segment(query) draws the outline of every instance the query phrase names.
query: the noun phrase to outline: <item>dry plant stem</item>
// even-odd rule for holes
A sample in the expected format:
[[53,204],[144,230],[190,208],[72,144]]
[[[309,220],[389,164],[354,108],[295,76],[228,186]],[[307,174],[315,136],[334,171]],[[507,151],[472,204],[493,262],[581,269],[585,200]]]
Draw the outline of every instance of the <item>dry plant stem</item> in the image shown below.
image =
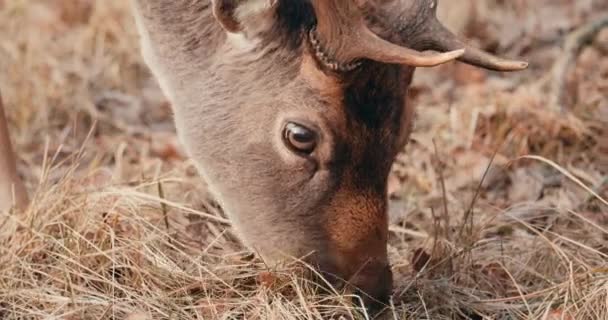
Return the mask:
[[447,193],[446,190],[444,174],[443,166],[443,162],[440,157],[437,145],[435,140],[433,140],[433,144],[434,148],[435,156],[438,163],[437,171],[438,171],[441,189],[442,194],[443,210],[444,220],[445,226],[444,235],[448,241],[451,241],[450,230],[449,232],[450,221],[450,217],[448,207]]
[[469,208],[465,212],[459,234],[459,238],[462,240],[466,227],[469,222],[469,228],[468,233],[471,234],[473,230],[473,217],[475,205],[482,189],[483,182],[484,182],[497,155],[499,150],[502,143],[498,147],[494,152],[487,167],[486,168],[479,182],[472,199]]
[[27,194],[23,183],[17,173],[15,155],[13,151],[8,130],[8,125],[4,110],[1,93],[0,94],[0,212],[6,211],[13,207],[22,208],[26,206],[28,202]]
[[608,13],[599,18],[591,21],[575,30],[566,37],[563,53],[554,64],[552,71],[550,106],[556,111],[561,112],[566,111],[566,86],[568,73],[572,69],[576,62],[577,57],[583,47],[594,39],[601,29],[608,26]]

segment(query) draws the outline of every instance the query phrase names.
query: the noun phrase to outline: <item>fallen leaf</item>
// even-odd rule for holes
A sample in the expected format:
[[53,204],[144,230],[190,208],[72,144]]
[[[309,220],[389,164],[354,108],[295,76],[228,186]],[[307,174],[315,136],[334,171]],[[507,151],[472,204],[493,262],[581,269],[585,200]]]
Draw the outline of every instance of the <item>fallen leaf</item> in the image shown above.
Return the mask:
[[548,320],[571,320],[575,319],[569,311],[564,311],[564,310],[560,308],[550,311],[549,313],[545,319]]
[[274,275],[274,274],[270,272],[264,271],[265,272],[260,272],[257,276],[257,283],[262,287],[270,289],[274,288],[279,281],[279,278]]
[[412,263],[413,269],[417,272],[421,272],[426,265],[427,265],[431,258],[431,257],[424,249],[420,248],[416,249],[412,258],[411,265]]

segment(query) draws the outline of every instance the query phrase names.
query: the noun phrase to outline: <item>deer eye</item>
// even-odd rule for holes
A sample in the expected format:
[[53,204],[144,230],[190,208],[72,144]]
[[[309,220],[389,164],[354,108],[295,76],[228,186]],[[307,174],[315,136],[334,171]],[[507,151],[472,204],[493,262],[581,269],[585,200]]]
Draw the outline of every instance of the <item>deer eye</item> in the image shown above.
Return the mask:
[[312,130],[306,127],[296,123],[290,122],[285,125],[283,134],[283,138],[284,142],[291,150],[296,152],[301,153],[309,154],[313,152],[317,145],[317,134]]

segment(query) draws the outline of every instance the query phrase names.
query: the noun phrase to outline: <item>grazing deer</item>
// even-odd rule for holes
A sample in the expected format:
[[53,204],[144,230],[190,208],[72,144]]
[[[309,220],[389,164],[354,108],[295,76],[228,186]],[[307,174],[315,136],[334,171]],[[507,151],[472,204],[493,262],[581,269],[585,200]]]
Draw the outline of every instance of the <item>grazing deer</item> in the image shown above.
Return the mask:
[[132,0],[134,14],[141,39],[143,56],[173,106],[178,135],[210,189],[230,218],[237,233],[245,244],[259,253],[266,262],[274,264],[292,257],[302,257],[332,279],[346,280],[357,288],[367,302],[387,302],[392,288],[392,275],[387,256],[387,179],[394,157],[404,148],[411,130],[414,110],[405,98],[416,67],[429,67],[455,60],[494,70],[510,71],[526,69],[527,63],[506,60],[467,46],[440,24],[435,15],[438,0]]

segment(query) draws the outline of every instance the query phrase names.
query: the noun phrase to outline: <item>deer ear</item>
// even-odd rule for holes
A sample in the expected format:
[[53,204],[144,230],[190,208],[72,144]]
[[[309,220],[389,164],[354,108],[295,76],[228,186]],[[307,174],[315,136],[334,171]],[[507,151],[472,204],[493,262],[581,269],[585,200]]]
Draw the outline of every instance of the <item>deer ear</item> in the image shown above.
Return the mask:
[[216,19],[227,32],[235,33],[243,31],[243,22],[248,18],[265,12],[274,7],[278,0],[212,0],[213,9],[213,13]]

